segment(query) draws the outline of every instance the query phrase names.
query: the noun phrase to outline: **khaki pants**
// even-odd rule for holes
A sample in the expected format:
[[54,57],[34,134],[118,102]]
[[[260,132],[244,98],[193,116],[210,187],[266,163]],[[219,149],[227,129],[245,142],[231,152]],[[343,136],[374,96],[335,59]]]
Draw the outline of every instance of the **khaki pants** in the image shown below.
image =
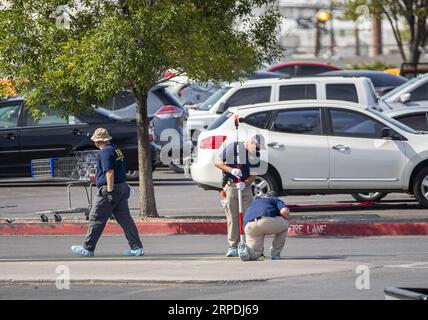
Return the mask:
[[255,260],[262,256],[264,245],[264,239],[266,235],[275,235],[270,250],[271,256],[279,256],[285,244],[289,226],[289,221],[279,216],[277,217],[263,217],[255,221],[248,222],[245,227],[246,243],[249,249],[251,260]]
[[[222,201],[225,210],[227,221],[227,234],[228,248],[237,248],[240,240],[240,226],[239,215],[238,194],[238,190],[234,187],[228,185],[223,188],[226,193],[226,199]],[[251,187],[246,187],[242,192],[242,210],[244,214],[247,209],[253,200],[253,198]]]

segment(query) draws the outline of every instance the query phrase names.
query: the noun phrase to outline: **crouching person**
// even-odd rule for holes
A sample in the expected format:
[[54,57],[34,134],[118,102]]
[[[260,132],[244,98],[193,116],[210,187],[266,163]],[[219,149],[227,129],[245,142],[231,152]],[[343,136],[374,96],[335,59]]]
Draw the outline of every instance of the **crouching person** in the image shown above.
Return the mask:
[[248,249],[248,253],[244,254],[240,253],[241,260],[256,260],[263,256],[264,242],[265,235],[275,235],[270,249],[271,259],[274,260],[280,259],[280,255],[285,243],[289,226],[288,217],[289,219],[289,210],[284,202],[278,198],[278,193],[270,190],[267,194],[257,198],[253,201],[247,210],[244,219],[246,242]]

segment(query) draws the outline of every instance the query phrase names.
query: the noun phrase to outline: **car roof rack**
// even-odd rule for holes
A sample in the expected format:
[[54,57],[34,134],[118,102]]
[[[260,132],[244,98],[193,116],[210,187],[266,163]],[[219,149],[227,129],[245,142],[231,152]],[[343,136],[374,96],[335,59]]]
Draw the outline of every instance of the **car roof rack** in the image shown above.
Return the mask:
[[413,78],[418,76],[419,75],[428,73],[428,63],[408,63],[406,62],[401,64],[400,71],[400,75],[401,75],[407,78]]
[[366,77],[367,79],[367,76],[363,75],[352,75],[344,74],[346,75],[341,74],[337,75],[327,75],[322,74],[312,75],[294,75],[284,74],[286,75],[282,75],[279,79],[294,79],[299,78],[297,79],[304,78],[321,78],[330,77],[349,78],[357,78]]

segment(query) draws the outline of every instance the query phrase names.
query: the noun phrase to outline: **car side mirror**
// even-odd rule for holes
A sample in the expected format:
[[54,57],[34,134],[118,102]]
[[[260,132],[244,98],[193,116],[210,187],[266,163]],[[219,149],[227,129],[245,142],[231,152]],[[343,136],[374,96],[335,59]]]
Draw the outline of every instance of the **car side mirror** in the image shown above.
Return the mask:
[[411,101],[411,93],[406,93],[402,95],[399,98],[400,102],[402,103],[406,103],[410,101]]
[[401,135],[397,133],[397,132],[392,129],[388,127],[386,127],[382,129],[381,138],[387,140],[402,140],[402,139]]
[[222,102],[222,104],[221,102],[217,111],[217,114],[221,114],[229,108],[228,104],[226,103],[228,102]]

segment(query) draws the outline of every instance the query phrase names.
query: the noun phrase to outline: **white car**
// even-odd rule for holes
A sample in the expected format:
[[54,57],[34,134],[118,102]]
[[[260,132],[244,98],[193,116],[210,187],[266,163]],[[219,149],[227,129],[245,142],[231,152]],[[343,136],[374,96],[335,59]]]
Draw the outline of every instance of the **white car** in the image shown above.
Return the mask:
[[411,128],[375,110],[351,102],[309,100],[311,101],[280,102],[231,108],[206,131],[199,135],[196,159],[191,167],[192,178],[195,182],[206,189],[220,189],[222,184],[222,172],[214,166],[215,159],[225,146],[236,140],[236,131],[234,125],[234,114],[242,120],[239,127],[240,140],[256,131],[264,136],[266,149],[261,156],[264,166],[269,169],[259,177],[256,193],[273,189],[283,194],[364,194],[378,192],[388,193],[395,192],[412,193],[423,207],[428,208],[428,136]]
[[428,105],[424,107],[401,108],[383,112],[388,116],[395,119],[408,126],[418,131],[428,131]]
[[385,111],[401,108],[408,107],[428,107],[428,74],[426,74],[412,79],[381,97],[379,100],[379,106]]
[[231,107],[261,103],[283,101],[290,101],[314,99],[315,100],[340,100],[353,102],[372,107],[376,106],[378,98],[372,83],[370,79],[363,77],[350,77],[332,76],[330,77],[313,77],[291,78],[284,78],[253,80],[242,82],[235,82],[228,86],[221,88],[203,103],[195,110],[189,110],[189,116],[185,125],[185,131],[188,139],[196,142],[199,133],[204,131],[226,110]]

